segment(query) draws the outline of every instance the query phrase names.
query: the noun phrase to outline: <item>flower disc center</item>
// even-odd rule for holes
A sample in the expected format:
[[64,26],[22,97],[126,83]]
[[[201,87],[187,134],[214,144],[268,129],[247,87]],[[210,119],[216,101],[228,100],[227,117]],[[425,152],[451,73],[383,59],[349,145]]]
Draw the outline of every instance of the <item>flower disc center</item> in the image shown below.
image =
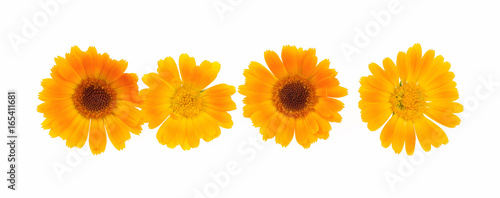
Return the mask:
[[289,116],[297,117],[301,117],[306,115],[308,111],[312,108],[317,101],[317,98],[315,94],[315,90],[311,83],[306,79],[299,76],[291,76],[283,79],[277,82],[273,89],[273,103],[277,109],[279,111]]
[[392,109],[394,113],[406,120],[413,120],[422,116],[426,107],[426,103],[424,91],[419,85],[413,84],[404,84],[395,89],[390,101],[392,105]]
[[176,115],[189,118],[189,117],[193,117],[197,115],[199,113],[202,106],[202,97],[200,97],[200,91],[197,91],[183,87],[177,89],[172,99],[172,107],[171,107],[173,111]]
[[116,106],[116,93],[114,89],[103,80],[93,78],[89,78],[82,81],[76,88],[72,98],[76,109],[78,110],[78,112],[86,118],[94,119],[103,117],[111,112],[112,108]]

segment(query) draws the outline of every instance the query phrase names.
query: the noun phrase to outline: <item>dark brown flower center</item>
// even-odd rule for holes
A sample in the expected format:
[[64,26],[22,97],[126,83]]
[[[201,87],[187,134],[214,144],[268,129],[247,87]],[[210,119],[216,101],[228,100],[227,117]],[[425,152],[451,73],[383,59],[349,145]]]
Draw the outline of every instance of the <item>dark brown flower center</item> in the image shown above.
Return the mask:
[[73,96],[73,102],[76,108],[80,114],[87,118],[91,119],[100,118],[110,113],[112,108],[116,106],[116,94],[115,90],[110,87],[104,80],[92,78],[90,78],[82,81],[77,87]]
[[315,90],[310,81],[299,76],[291,76],[280,80],[276,84],[273,89],[273,102],[278,111],[289,116],[296,117],[301,117],[305,116],[318,100],[315,94]]

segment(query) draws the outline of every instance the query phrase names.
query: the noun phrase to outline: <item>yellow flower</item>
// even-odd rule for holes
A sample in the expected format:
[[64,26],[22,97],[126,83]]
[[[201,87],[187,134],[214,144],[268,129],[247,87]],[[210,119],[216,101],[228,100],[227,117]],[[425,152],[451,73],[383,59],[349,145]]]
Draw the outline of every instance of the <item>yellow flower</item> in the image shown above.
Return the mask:
[[36,108],[46,118],[42,124],[42,129],[50,129],[50,137],[59,137],[66,141],[66,146],[81,148],[89,138],[89,146],[93,154],[101,154],[105,149],[107,140],[106,132],[115,148],[121,151],[125,146],[125,142],[131,137],[130,132],[137,135],[141,132],[142,118],[140,112],[136,107],[141,103],[137,84],[138,78],[136,74],[124,73],[128,63],[124,60],[117,61],[109,58],[108,54],[98,54],[94,47],[89,47],[86,52],[81,51],[78,46],[71,47],[71,52],[66,54],[65,58],[58,56],[55,60],[56,64],[51,71],[51,78],[43,79],[41,84],[43,88],[38,97],[44,102]]
[[342,97],[347,95],[347,89],[339,86],[339,82],[336,77],[337,73],[334,69],[329,69],[330,62],[326,59],[317,64],[316,49],[303,50],[294,46],[283,46],[281,58],[273,51],[267,51],[263,54],[270,71],[262,65],[256,62],[251,62],[248,68],[243,73],[246,78],[245,83],[239,87],[239,93],[246,96],[243,101],[245,105],[243,109],[244,116],[251,119],[255,127],[260,127],[260,132],[265,140],[275,137],[276,142],[285,147],[290,143],[295,133],[296,141],[305,148],[309,148],[311,144],[320,139],[328,139],[331,128],[330,122],[341,122],[342,118],[338,112],[345,107],[343,103],[333,97]]
[[179,70],[174,60],[170,56],[158,62],[158,66],[157,73],[151,73],[144,76],[142,80],[149,88],[141,90],[140,94],[144,99],[144,103],[141,108],[150,129],[156,128],[161,124],[157,134],[157,138],[160,143],[170,148],[174,148],[179,145],[184,150],[188,150],[199,146],[200,138],[208,142],[219,136],[221,132],[220,127],[230,129],[233,124],[230,114],[226,111],[236,110],[236,106],[230,96],[235,93],[235,88],[229,85],[221,84],[205,89],[216,77],[220,69],[220,64],[216,62],[203,61],[200,66],[196,66],[195,59],[186,54],[182,54],[179,59]]
[[414,153],[416,139],[415,134],[420,144],[425,151],[430,151],[431,145],[435,147],[448,143],[448,139],[444,131],[429,118],[444,126],[452,128],[460,124],[460,118],[453,113],[463,112],[463,106],[455,102],[459,97],[455,82],[453,80],[455,74],[449,71],[451,66],[449,62],[444,62],[444,58],[440,55],[435,57],[435,51],[429,50],[422,56],[421,44],[416,44],[408,49],[407,53],[399,52],[396,64],[388,57],[383,60],[384,69],[372,62],[369,66],[372,75],[360,79],[361,86],[359,90],[361,97],[359,104],[363,121],[368,123],[368,128],[374,132],[386,123],[382,130],[380,137],[383,147],[387,148],[392,144],[393,150],[397,153],[401,153],[404,143],[408,156]]

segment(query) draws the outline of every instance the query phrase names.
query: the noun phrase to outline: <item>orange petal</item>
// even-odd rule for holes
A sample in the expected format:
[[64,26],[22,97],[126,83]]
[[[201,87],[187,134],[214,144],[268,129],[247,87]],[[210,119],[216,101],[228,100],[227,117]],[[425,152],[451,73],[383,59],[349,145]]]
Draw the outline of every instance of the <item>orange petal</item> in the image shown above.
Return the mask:
[[283,64],[289,75],[297,74],[299,72],[298,63],[299,59],[298,55],[298,50],[295,46],[291,46],[287,45],[282,47],[282,55],[281,55],[283,62]]
[[104,152],[105,148],[106,148],[107,138],[104,126],[104,121],[101,117],[101,119],[92,119],[91,122],[90,130],[89,135],[89,146],[93,154],[96,155],[101,153]]
[[114,110],[113,108],[113,114],[123,122],[128,128],[131,132],[137,135],[141,133],[142,129],[141,125],[143,124],[143,118],[141,112],[136,108],[134,104],[127,101],[118,101]]
[[86,141],[88,136],[89,130],[90,119],[82,119],[79,123],[78,127],[72,129],[73,131],[66,141],[66,145],[71,148],[73,147],[82,148]]
[[57,70],[61,77],[67,81],[77,84],[79,84],[80,83],[82,79],[78,74],[69,64],[63,57],[57,56],[59,57],[55,58],[56,66],[54,66],[54,69]]
[[329,137],[329,133],[331,130],[331,124],[326,120],[320,116],[315,112],[312,112],[308,114],[317,122],[318,126],[317,138],[326,139]]
[[107,73],[106,77],[106,81],[107,83],[111,83],[115,81],[121,77],[124,73],[128,66],[128,64],[125,60],[115,61],[117,60],[112,60],[107,63],[109,68],[109,70]]
[[264,66],[257,62],[252,61],[250,64],[248,69],[245,69],[243,73],[247,81],[249,78],[253,78],[257,79],[268,86],[274,86],[277,80],[277,77],[275,76],[267,69]]
[[305,119],[301,118],[297,119],[296,118],[295,133],[296,141],[302,146],[305,148],[309,148],[311,144],[311,142],[309,142],[308,134],[309,132]]
[[125,146],[125,140],[126,142],[129,138],[130,140],[130,135],[128,127],[118,118],[114,115],[110,114],[112,115],[109,115],[104,118],[106,130],[109,138],[114,147],[118,150],[122,150]]
[[315,49],[307,49],[309,50],[305,51],[304,57],[302,62],[301,63],[301,72],[303,76],[310,76],[312,73],[317,64],[318,60],[317,56],[316,58],[316,53]]
[[283,117],[284,116],[277,112],[275,112],[269,119],[265,121],[265,122],[260,128],[259,132],[263,135],[263,139],[266,140],[275,137],[276,133],[276,132],[281,126]]
[[288,117],[285,122],[285,126],[283,130],[284,131],[278,131],[275,139],[276,143],[280,144],[284,147],[288,146],[292,139],[293,139],[295,126],[295,118],[289,117]]
[[273,74],[279,79],[283,78],[287,76],[287,72],[282,62],[277,54],[273,51],[267,50],[264,54],[265,60],[267,65]]
[[349,91],[345,88],[340,86],[337,86],[328,88],[320,89],[316,89],[316,94],[317,96],[328,97],[333,97],[337,98],[347,96],[348,92]]

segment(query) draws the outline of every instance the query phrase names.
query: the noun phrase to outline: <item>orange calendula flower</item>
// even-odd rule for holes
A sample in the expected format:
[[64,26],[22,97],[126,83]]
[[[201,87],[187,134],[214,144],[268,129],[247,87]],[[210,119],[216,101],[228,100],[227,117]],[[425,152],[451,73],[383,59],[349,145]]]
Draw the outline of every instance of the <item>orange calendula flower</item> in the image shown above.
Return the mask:
[[311,144],[320,139],[328,139],[331,128],[330,122],[341,122],[342,118],[338,112],[345,107],[343,103],[335,98],[347,96],[347,89],[339,86],[339,82],[336,77],[337,73],[334,69],[329,69],[330,62],[326,59],[317,64],[316,49],[303,50],[294,46],[283,46],[281,58],[273,51],[265,51],[264,56],[269,70],[258,62],[251,62],[248,69],[244,70],[245,84],[239,87],[239,92],[246,97],[242,100],[245,104],[243,109],[244,117],[250,118],[255,126],[259,127],[264,140],[270,139],[275,137],[275,141],[285,147],[289,144],[295,135],[297,142],[305,148],[309,148]]
[[151,73],[143,76],[142,80],[149,88],[141,90],[140,94],[144,99],[144,103],[141,107],[146,121],[150,129],[160,126],[157,133],[157,138],[160,143],[170,148],[174,148],[179,145],[183,150],[187,150],[198,147],[201,139],[208,142],[218,137],[221,133],[220,127],[230,129],[233,124],[230,114],[226,111],[236,110],[236,106],[231,97],[235,92],[235,88],[229,85],[221,84],[206,88],[216,77],[220,69],[220,64],[216,62],[203,61],[200,66],[196,66],[195,59],[186,54],[182,54],[179,59],[179,70],[173,58],[168,57],[163,60],[158,61],[158,66],[157,73]]
[[372,75],[360,79],[361,86],[359,90],[361,97],[359,104],[363,121],[368,123],[369,130],[374,131],[384,125],[380,137],[383,147],[388,148],[392,143],[392,148],[396,153],[400,153],[405,145],[407,155],[413,155],[417,138],[424,151],[430,151],[431,145],[435,147],[448,143],[448,138],[444,131],[436,124],[431,119],[444,126],[452,128],[460,124],[460,118],[454,114],[463,112],[463,106],[455,101],[459,96],[456,84],[453,80],[455,74],[449,71],[451,66],[449,62],[445,62],[441,55],[435,57],[435,51],[429,50],[422,56],[421,44],[416,44],[405,52],[398,52],[396,64],[389,57],[383,60],[383,69],[375,63],[368,65]]
[[130,132],[137,135],[141,132],[143,123],[140,111],[136,108],[141,103],[137,84],[138,78],[136,74],[124,73],[127,67],[127,63],[124,59],[119,61],[109,58],[108,54],[99,54],[94,47],[89,47],[86,53],[82,51],[75,45],[65,57],[58,56],[55,60],[56,64],[51,71],[51,78],[43,79],[41,84],[43,88],[38,97],[44,102],[37,107],[38,112],[43,113],[45,119],[42,124],[42,129],[50,129],[50,137],[59,137],[66,141],[66,146],[81,148],[89,138],[89,146],[93,154],[101,154],[105,149],[108,136],[115,148],[121,151],[125,146],[125,142],[131,137]]

